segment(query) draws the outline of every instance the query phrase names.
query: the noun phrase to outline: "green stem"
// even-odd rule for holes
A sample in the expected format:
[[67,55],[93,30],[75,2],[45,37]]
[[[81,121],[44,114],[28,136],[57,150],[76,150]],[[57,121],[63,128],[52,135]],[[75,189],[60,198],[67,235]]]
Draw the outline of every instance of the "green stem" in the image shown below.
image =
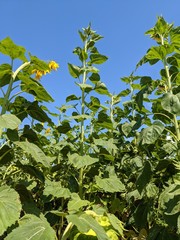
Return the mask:
[[[80,146],[80,155],[83,156],[84,154],[84,120],[82,117],[80,129],[81,133]],[[79,174],[79,194],[80,198],[83,198],[83,178],[84,170],[85,169],[81,168]],[[85,93],[84,89],[82,89],[81,104],[81,115],[84,115],[85,111]],[[86,68],[86,60],[83,60],[83,68],[84,70],[82,82],[84,84],[86,83],[87,75],[85,68]],[[85,54],[87,51],[87,41],[86,40],[84,46]]]
[[[26,62],[22,64],[12,75],[7,91],[4,97],[3,105],[2,106],[1,115],[6,113],[8,107],[9,99],[11,92],[13,88],[13,84],[16,77],[19,72],[25,67],[30,64],[30,62]],[[13,60],[11,65],[12,65],[13,68]]]
[[[166,57],[163,60],[164,67],[166,72],[167,80],[168,90],[170,94],[173,94],[172,90],[171,77],[169,72],[169,68]],[[179,142],[180,140],[180,126],[179,126],[176,114],[173,114],[173,120],[176,133],[176,135]],[[164,45],[164,39],[162,35],[161,38],[161,44]]]

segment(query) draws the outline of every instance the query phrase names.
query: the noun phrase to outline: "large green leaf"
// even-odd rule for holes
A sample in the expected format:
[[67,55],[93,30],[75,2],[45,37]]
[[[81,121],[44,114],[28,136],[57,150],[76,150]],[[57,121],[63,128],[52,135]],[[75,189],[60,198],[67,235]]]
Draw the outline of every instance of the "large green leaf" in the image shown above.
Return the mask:
[[0,52],[11,57],[12,59],[16,59],[17,58],[25,62],[26,61],[27,61],[26,57],[25,56],[26,49],[24,47],[16,45],[11,39],[11,38],[8,37],[4,39],[0,42]]
[[107,215],[110,221],[110,222],[114,228],[115,229],[117,230],[121,237],[123,237],[124,236],[123,231],[125,230],[123,226],[123,223],[113,214],[108,213]]
[[178,96],[170,93],[167,93],[163,96],[161,104],[164,110],[165,110],[173,114],[180,115],[180,100]]
[[112,192],[110,193],[119,192],[123,192],[125,190],[125,186],[124,185],[116,176],[112,176],[109,178],[102,178],[98,176],[95,177],[96,183],[100,189],[101,189],[106,192]]
[[96,233],[98,240],[109,240],[109,237],[107,236],[105,231],[103,227],[91,216],[86,214],[83,214],[79,216],[75,215],[71,215],[67,216],[68,222],[72,222],[77,227],[80,232],[84,233],[89,232],[87,231],[91,229]]
[[2,114],[4,115],[0,115],[0,129],[7,128],[12,130],[18,128],[19,124],[21,123],[20,119],[15,116],[16,115],[10,114]]
[[154,60],[158,59],[159,60],[163,60],[166,56],[167,55],[173,52],[173,50],[174,50],[172,46],[157,46],[150,48],[147,53],[146,56],[147,59],[150,60]]
[[34,240],[57,240],[56,234],[54,230],[51,227],[43,215],[40,215],[40,217],[34,216],[36,215],[26,214],[25,216],[20,219],[19,223],[19,227],[18,227],[11,232],[5,239],[6,240],[19,240],[23,239]]
[[68,188],[64,188],[62,187],[60,182],[51,181],[47,179],[45,182],[45,186],[43,194],[47,196],[52,195],[53,197],[60,198],[69,198],[71,194]]
[[46,156],[42,150],[36,145],[32,143],[25,141],[27,142],[20,142],[16,141],[15,144],[16,145],[19,147],[24,150],[24,152],[31,155],[37,163],[41,163],[44,167],[49,168],[50,166],[50,158]]
[[28,106],[26,110],[29,115],[33,118],[41,122],[46,122],[50,123],[52,122],[51,120],[46,113],[42,110],[41,106],[39,106],[37,101],[32,102],[29,106]]
[[49,102],[52,101],[50,102],[54,101],[53,99],[45,89],[38,81],[33,79],[28,76],[25,75],[19,72],[18,77],[21,81],[22,82],[21,86],[22,90],[26,92],[35,96],[37,100]]
[[130,122],[126,122],[123,124],[122,125],[122,130],[126,137],[128,137],[128,135],[132,132],[133,128],[136,123],[136,121],[132,121]]
[[155,121],[151,126],[144,129],[142,131],[140,134],[140,140],[143,145],[146,144],[153,144],[159,137],[162,133],[164,129],[164,125],[160,122],[159,121]]
[[70,212],[74,212],[75,210],[75,212],[79,211],[79,209],[83,207],[88,205],[90,202],[86,200],[82,200],[77,193],[72,193],[71,196],[72,199],[68,202],[68,211]]
[[141,173],[138,178],[136,183],[137,187],[138,190],[140,194],[141,194],[141,193],[145,187],[150,181],[152,175],[151,164],[149,161],[146,161]]
[[69,154],[68,157],[69,162],[76,168],[78,169],[94,164],[96,161],[97,163],[99,159],[97,158],[92,157],[88,155],[80,156],[79,154],[75,153],[73,154]]
[[21,209],[21,205],[19,196],[17,192],[13,189],[12,189],[8,186],[3,186],[1,187],[0,188],[0,236],[6,231],[8,227],[9,227],[17,221],[20,216]]

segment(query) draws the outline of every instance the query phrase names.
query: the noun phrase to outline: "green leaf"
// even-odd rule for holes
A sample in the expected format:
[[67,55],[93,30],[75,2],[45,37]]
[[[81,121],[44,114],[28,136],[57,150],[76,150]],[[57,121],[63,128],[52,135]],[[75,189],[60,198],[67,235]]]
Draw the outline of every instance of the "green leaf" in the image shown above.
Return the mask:
[[116,229],[121,237],[124,237],[123,231],[125,230],[123,226],[123,223],[113,214],[108,213],[107,215],[109,219],[111,224],[112,224],[113,228]]
[[31,78],[19,72],[18,77],[21,81],[22,82],[21,87],[21,88],[23,91],[28,93],[31,94],[36,97],[36,100],[44,101],[48,102],[52,101],[51,102],[55,101],[53,99],[40,83],[38,81]]
[[63,120],[65,121],[62,121],[60,126],[57,127],[58,132],[60,133],[64,133],[65,134],[72,129],[71,128],[71,127],[68,121],[67,120]]
[[8,146],[9,145],[5,145],[1,147],[0,150],[0,165],[4,165],[9,163],[13,160],[14,156],[14,154],[13,149]]
[[9,227],[13,224],[19,219],[21,211],[21,204],[18,193],[13,189],[12,189],[8,186],[4,186],[0,187],[0,236],[6,231],[8,227]]
[[130,121],[132,122],[127,122],[123,124],[122,125],[122,130],[126,137],[128,137],[128,135],[132,132],[133,128],[136,123],[136,121]]
[[94,144],[97,146],[101,146],[105,148],[108,152],[112,154],[112,151],[117,152],[118,148],[117,147],[114,143],[114,139],[112,138],[107,139],[109,140],[99,139],[94,139]]
[[31,64],[35,65],[34,66],[34,69],[41,70],[49,70],[49,68],[48,63],[47,63],[44,61],[40,59],[35,56],[32,56],[30,53]]
[[149,60],[162,60],[169,54],[173,52],[174,48],[171,46],[154,46],[156,47],[151,47],[148,51],[146,55],[146,58]]
[[141,194],[146,185],[149,183],[152,176],[151,164],[150,162],[146,160],[145,164],[142,170],[142,171],[138,177],[137,181],[136,182],[137,188],[140,194]]
[[106,192],[112,192],[110,193],[119,192],[123,192],[125,190],[125,186],[124,185],[116,176],[112,176],[109,178],[102,178],[98,176],[95,176],[96,182],[96,183],[100,189],[101,189]]
[[19,227],[18,227],[11,232],[5,239],[6,240],[14,240],[25,239],[42,240],[40,239],[47,240],[57,240],[56,234],[54,230],[51,227],[45,218],[42,214],[38,217],[34,215],[28,214],[27,214],[21,218],[19,222]]
[[89,110],[90,109],[95,113],[100,107],[100,100],[97,98],[92,96],[90,97],[91,101],[88,105]]
[[46,156],[42,150],[36,145],[32,143],[25,141],[27,142],[20,142],[16,141],[15,143],[14,141],[15,145],[16,145],[25,151],[25,153],[30,154],[34,159],[37,163],[41,163],[44,167],[49,168],[50,166],[50,158]]
[[17,128],[18,128],[19,124],[21,123],[20,119],[15,116],[16,115],[10,114],[2,114],[4,115],[0,115],[0,129],[7,128],[13,130]]
[[81,71],[80,67],[77,66],[72,64],[68,63],[68,68],[69,72],[73,78],[77,78],[81,75]]
[[100,225],[98,223],[92,216],[85,214],[83,214],[78,217],[77,215],[71,215],[67,216],[68,222],[72,222],[76,227],[77,225],[78,230],[82,233],[86,233],[87,232],[91,229],[96,233],[98,240],[109,240],[109,237],[107,236],[105,231],[103,227]]
[[89,205],[90,202],[86,200],[82,200],[77,193],[72,193],[71,196],[72,199],[68,202],[68,211],[71,212],[75,212],[73,211],[77,212],[83,207]]
[[178,96],[170,93],[167,93],[163,96],[161,104],[164,110],[165,110],[173,114],[179,115],[180,117],[180,100]]
[[131,89],[127,89],[122,91],[119,93],[120,98],[121,97],[125,97],[129,95],[131,91],[129,90]]
[[89,228],[90,229],[88,224],[86,222],[82,221],[78,215],[72,214],[67,216],[66,217],[69,223],[72,222],[76,227],[77,225],[78,230],[81,232],[88,232]]
[[42,109],[38,104],[38,101],[34,101],[34,102],[30,104],[26,110],[29,115],[33,118],[41,122],[46,122],[50,123],[52,122],[50,118],[48,116]]
[[79,154],[75,153],[73,154],[68,154],[68,159],[71,165],[72,164],[75,168],[79,169],[93,164],[96,162],[98,162],[99,159],[97,158],[92,157],[88,155],[80,156]]
[[0,52],[11,57],[12,59],[16,59],[17,58],[23,61],[24,62],[28,61],[27,60],[27,58],[25,56],[26,49],[24,47],[16,45],[11,39],[11,38],[8,37],[4,39],[0,42]]
[[73,95],[68,95],[70,96],[66,97],[66,102],[77,100],[79,100],[81,98],[76,96],[77,95],[71,94]]
[[142,131],[139,136],[141,144],[143,145],[146,144],[152,144],[157,140],[164,130],[164,126],[161,122],[157,121],[155,121],[151,126],[144,129]]
[[110,94],[105,84],[99,81],[98,81],[95,86],[94,90],[98,93],[104,95],[110,96]]
[[11,65],[7,64],[3,64],[1,65],[0,66],[0,87],[2,87],[8,84],[9,84],[10,80],[12,76],[12,69]]
[[96,54],[92,54],[90,55],[91,63],[94,64],[101,64],[105,62],[105,60],[106,62],[108,58],[105,56],[98,53],[94,53]]
[[83,90],[88,93],[94,88],[89,84],[80,83],[79,85],[79,83],[76,85],[80,86],[81,90]]
[[60,198],[69,198],[71,194],[68,188],[64,188],[62,187],[60,182],[51,181],[47,179],[46,178],[45,185],[45,186],[43,194],[47,196],[52,195],[53,197]]
[[97,73],[92,73],[92,74],[89,78],[90,81],[95,84],[100,81],[100,75]]

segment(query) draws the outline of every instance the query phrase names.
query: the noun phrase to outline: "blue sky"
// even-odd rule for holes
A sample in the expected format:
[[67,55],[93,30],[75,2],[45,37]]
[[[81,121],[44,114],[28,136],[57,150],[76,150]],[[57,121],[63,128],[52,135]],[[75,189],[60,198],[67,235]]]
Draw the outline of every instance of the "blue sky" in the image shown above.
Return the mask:
[[[8,36],[17,44],[25,47],[33,55],[35,55],[44,60],[54,60],[58,62],[60,66],[59,70],[43,78],[41,82],[56,101],[51,105],[52,107],[62,105],[68,95],[76,93],[77,89],[72,78],[68,72],[67,63],[77,63],[77,58],[72,52],[75,47],[81,44],[78,33],[76,33],[91,22],[92,28],[105,37],[97,45],[100,52],[105,55],[110,59],[101,66],[97,66],[100,70],[101,79],[112,93],[117,93],[127,87],[120,80],[121,77],[129,75],[134,69],[136,64],[146,52],[154,43],[149,37],[144,35],[145,31],[154,26],[157,16],[162,15],[168,23],[174,22],[176,26],[180,24],[180,13],[179,15],[180,4],[180,0],[97,0],[35,0],[0,0],[0,8],[1,12],[0,19],[0,41]],[[147,66],[143,66],[139,73],[141,74],[154,76],[158,75],[159,69]],[[5,56],[0,55],[0,64],[10,61]]]

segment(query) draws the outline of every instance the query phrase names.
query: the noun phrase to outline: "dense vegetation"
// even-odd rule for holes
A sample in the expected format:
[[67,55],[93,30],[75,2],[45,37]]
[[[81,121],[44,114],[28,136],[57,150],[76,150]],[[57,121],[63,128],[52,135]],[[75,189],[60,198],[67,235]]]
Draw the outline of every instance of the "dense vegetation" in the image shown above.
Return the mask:
[[[151,47],[137,65],[136,70],[146,64],[154,65],[159,62],[157,67],[161,66],[159,78],[153,80],[151,76],[137,76],[135,71],[129,77],[123,77],[122,81],[127,84],[127,88],[115,95],[111,94],[101,79],[97,65],[105,62],[108,58],[97,51],[96,42],[103,38],[89,27],[79,31],[82,47],[76,47],[73,52],[79,58],[79,66],[68,63],[68,69],[78,89],[79,95],[73,93],[66,98],[66,103],[58,108],[59,114],[51,113],[52,109],[48,109],[44,102],[54,101],[40,82],[41,77],[58,68],[58,64],[54,61],[46,62],[30,54],[27,56],[26,49],[15,44],[9,37],[0,41],[0,52],[10,57],[10,63],[0,64],[1,111],[0,120],[0,235],[0,239],[11,240],[21,239],[46,240],[62,239],[77,240],[89,239],[108,240],[128,239],[137,240],[178,240],[180,232],[180,122],[180,28],[166,22],[163,17],[158,17],[156,25],[145,33],[155,40],[155,45]],[[17,62],[22,61],[21,66],[14,70]]]

